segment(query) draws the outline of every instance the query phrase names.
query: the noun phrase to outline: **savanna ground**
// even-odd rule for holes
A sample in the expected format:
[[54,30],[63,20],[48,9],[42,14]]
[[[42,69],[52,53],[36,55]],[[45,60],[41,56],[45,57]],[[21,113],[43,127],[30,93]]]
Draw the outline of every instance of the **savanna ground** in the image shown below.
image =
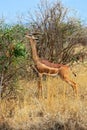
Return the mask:
[[[18,93],[18,97],[12,98],[14,97],[9,97],[2,100],[0,104],[0,130],[87,130],[87,63],[78,63],[72,66],[73,69],[77,75],[77,77],[71,76],[74,81],[78,84],[78,98],[75,97],[72,88],[63,81],[61,80],[59,76],[55,78],[53,77],[47,77],[46,81],[44,78],[43,83],[43,98],[38,99],[37,96],[37,82],[35,79],[31,81],[21,80],[19,81],[18,86],[20,86],[19,92]],[[65,90],[65,95],[64,93]]]

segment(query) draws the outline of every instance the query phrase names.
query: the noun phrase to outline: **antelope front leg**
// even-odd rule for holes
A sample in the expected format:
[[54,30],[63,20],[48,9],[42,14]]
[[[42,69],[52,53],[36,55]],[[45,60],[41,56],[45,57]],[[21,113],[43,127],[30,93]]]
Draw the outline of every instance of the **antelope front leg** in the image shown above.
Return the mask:
[[42,76],[43,75],[39,74],[38,85],[38,97],[40,97],[41,96],[42,98]]

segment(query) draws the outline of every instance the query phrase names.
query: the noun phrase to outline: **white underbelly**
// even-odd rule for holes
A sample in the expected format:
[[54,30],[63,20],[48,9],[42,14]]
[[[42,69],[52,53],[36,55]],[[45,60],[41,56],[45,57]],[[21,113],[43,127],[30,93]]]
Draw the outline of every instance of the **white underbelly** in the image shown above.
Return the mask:
[[43,73],[44,75],[53,76],[57,76],[59,74],[57,73],[52,74],[48,73]]

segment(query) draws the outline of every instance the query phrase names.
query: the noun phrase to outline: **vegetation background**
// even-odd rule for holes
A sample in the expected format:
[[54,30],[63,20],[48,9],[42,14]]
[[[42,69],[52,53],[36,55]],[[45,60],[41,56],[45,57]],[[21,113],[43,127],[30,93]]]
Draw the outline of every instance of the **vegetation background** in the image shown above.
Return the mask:
[[[75,15],[70,16],[67,8],[64,7],[61,2],[48,3],[47,1],[41,2],[35,11],[35,16],[28,12],[28,22],[23,23],[21,18],[17,24],[11,25],[6,24],[4,20],[0,18],[0,130],[5,130],[3,129],[12,130],[20,130],[18,129],[25,130],[51,130],[49,129],[56,130],[86,130],[87,128],[87,77],[86,79],[87,73],[87,27],[83,23],[79,17],[78,19]],[[25,34],[31,34],[38,38],[37,43],[37,48],[39,56],[43,58],[47,59],[52,62],[57,63],[70,64],[72,69],[76,72],[77,76],[76,78],[72,77],[78,84],[79,95],[78,93],[78,98],[75,98],[73,93],[72,88],[65,83],[58,77],[55,78],[49,77],[43,79],[43,98],[39,99],[38,100],[37,81],[37,74],[33,71],[32,67],[33,63],[31,49],[29,42],[25,37]]]

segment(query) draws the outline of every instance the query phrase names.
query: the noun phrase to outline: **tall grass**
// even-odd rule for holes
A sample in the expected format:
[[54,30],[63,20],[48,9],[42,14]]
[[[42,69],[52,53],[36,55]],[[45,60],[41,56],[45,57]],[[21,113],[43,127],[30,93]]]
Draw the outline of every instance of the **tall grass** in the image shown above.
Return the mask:
[[[43,98],[37,98],[38,91],[37,86],[37,81],[35,80],[29,81],[29,82],[25,80],[20,80],[18,83],[21,89],[17,98],[18,99],[3,99],[0,104],[0,119],[4,121],[7,121],[9,125],[15,128],[21,128],[21,126],[25,129],[28,124],[28,128],[33,122],[33,125],[37,124],[41,122],[45,122],[48,119],[53,119],[55,118],[59,122],[65,123],[69,121],[72,122],[71,125],[76,125],[73,123],[77,122],[87,128],[87,76],[86,78],[87,73],[87,71],[86,73],[87,68],[82,65],[77,65],[73,68],[77,74],[77,78],[71,77],[77,82],[78,86],[78,97],[77,99],[74,95],[73,89],[58,77],[57,78],[47,77],[46,82],[44,79],[43,82]],[[22,125],[24,122],[24,126]],[[71,128],[73,129],[75,126]]]

